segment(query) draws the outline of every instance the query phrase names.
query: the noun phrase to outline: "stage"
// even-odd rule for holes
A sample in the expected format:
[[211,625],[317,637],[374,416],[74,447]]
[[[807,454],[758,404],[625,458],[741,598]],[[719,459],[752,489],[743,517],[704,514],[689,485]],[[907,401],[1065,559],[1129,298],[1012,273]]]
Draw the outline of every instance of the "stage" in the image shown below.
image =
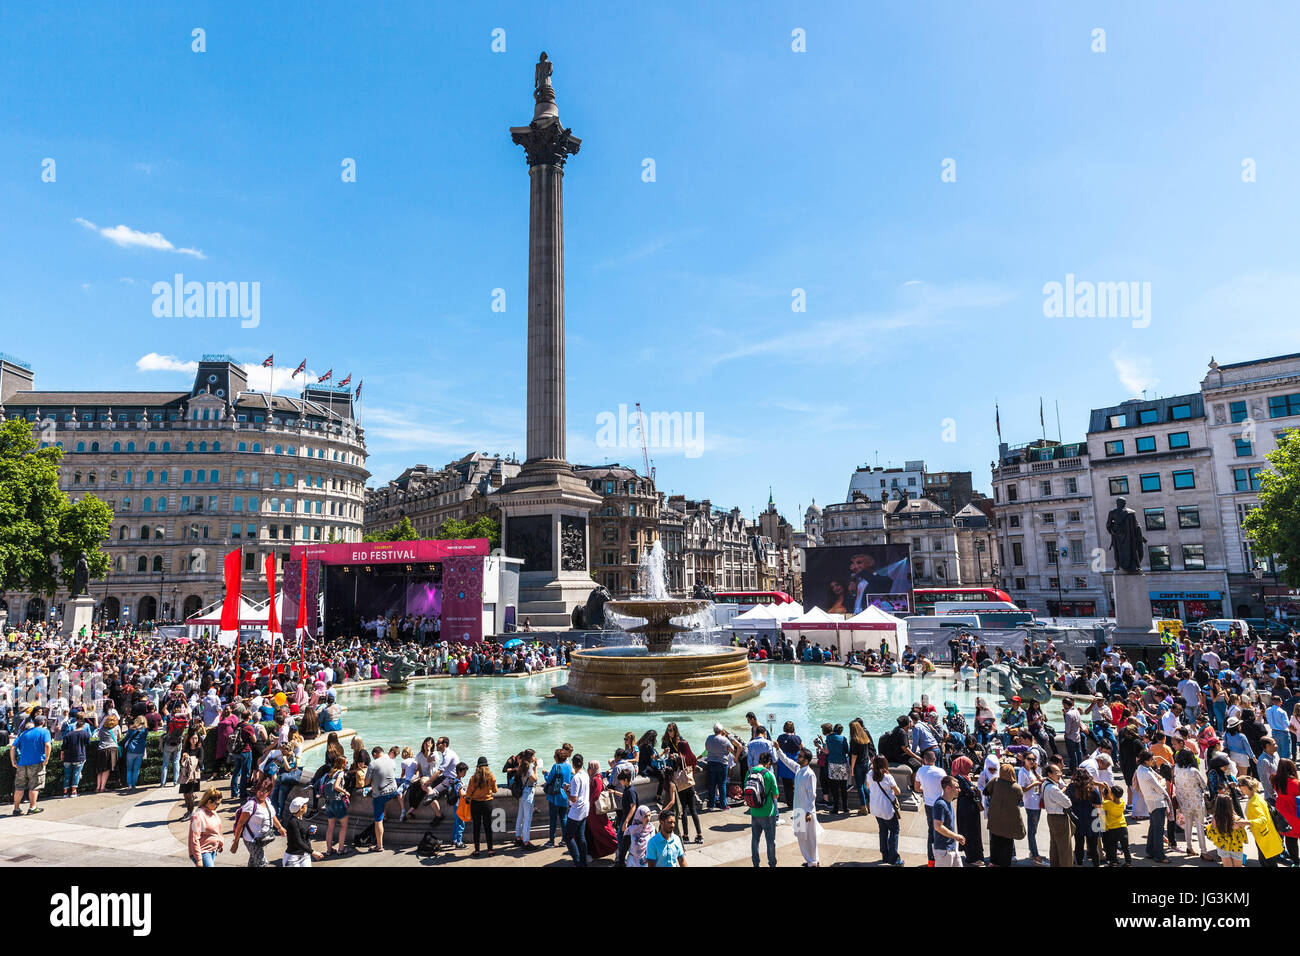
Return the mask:
[[[502,630],[517,604],[518,561],[491,555],[488,539],[468,539],[294,546],[284,570],[282,598],[285,631],[297,625],[298,594],[305,585],[305,628],[310,635],[323,639],[358,637],[374,641],[380,637],[432,641],[436,638],[470,644],[481,641],[484,634]],[[402,634],[389,634],[387,625],[375,623],[395,618],[402,622]]]

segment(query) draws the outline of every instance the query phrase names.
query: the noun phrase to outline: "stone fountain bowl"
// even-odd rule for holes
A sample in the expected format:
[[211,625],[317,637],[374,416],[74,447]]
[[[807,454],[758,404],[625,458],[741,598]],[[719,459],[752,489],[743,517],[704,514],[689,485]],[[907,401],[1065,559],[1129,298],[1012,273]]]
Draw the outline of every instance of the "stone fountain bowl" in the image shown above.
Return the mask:
[[711,602],[703,600],[684,599],[675,600],[642,599],[644,600],[613,600],[605,603],[605,609],[621,616],[644,619],[651,627],[669,627],[675,629],[684,629],[670,624],[671,618],[688,616],[699,612],[707,608]]

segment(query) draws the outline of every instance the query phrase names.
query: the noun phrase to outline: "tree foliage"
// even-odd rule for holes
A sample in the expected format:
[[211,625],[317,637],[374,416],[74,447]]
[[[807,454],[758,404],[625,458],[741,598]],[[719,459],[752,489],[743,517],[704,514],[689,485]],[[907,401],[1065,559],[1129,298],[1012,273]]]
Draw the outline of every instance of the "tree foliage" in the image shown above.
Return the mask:
[[1279,569],[1279,578],[1291,587],[1300,587],[1300,428],[1286,430],[1279,438],[1277,448],[1266,456],[1271,467],[1260,472],[1259,507],[1250,511],[1243,521],[1243,528],[1253,541],[1257,555],[1274,555],[1284,567]]
[[491,547],[498,547],[500,543],[500,526],[498,521],[489,514],[481,514],[470,522],[453,518],[445,519],[434,534],[436,540],[488,538]]
[[363,542],[386,542],[418,540],[419,535],[411,523],[409,518],[404,516],[398,524],[391,528],[370,533],[363,536]]
[[27,420],[13,419],[0,426],[0,590],[24,590],[53,596],[60,586],[71,587],[76,562],[83,550],[87,556],[92,579],[103,579],[109,567],[109,558],[99,547],[109,534],[114,514],[105,502],[90,494],[73,504],[58,486],[58,472],[63,450],[56,447],[39,448]]

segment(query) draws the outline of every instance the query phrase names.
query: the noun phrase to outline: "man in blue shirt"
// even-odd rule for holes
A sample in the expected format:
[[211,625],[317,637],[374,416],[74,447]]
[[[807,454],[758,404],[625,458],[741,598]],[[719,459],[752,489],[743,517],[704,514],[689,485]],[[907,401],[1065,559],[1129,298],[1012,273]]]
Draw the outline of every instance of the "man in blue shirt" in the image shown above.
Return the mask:
[[648,841],[645,858],[648,868],[664,867],[686,867],[683,843],[674,831],[676,819],[674,811],[664,811],[659,816],[659,829]]
[[15,771],[13,816],[20,816],[23,794],[27,794],[29,805],[27,814],[42,812],[36,805],[39,792],[45,785],[46,766],[51,752],[51,735],[45,726],[46,718],[42,715],[37,715],[32,726],[20,734],[8,751]]
[[957,848],[965,845],[965,838],[956,832],[955,815],[953,808],[959,789],[956,779],[950,775],[945,775],[942,780],[942,796],[936,799],[933,806],[932,823],[934,862],[935,867],[962,867],[962,860]]

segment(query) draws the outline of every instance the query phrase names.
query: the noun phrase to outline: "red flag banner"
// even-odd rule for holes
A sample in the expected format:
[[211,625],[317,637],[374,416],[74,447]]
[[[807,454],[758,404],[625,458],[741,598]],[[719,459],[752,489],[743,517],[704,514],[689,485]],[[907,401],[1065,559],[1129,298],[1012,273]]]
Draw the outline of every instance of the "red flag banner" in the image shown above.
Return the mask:
[[242,549],[237,548],[225,555],[224,566],[225,596],[222,607],[220,628],[222,632],[232,631],[236,634],[234,652],[236,694],[240,683],[239,653],[240,647],[239,637],[240,628]]
[[274,641],[274,635],[280,633],[280,627],[275,602],[276,559],[274,553],[269,553],[265,561],[265,571],[269,597],[268,608],[268,629],[273,636]]
[[224,564],[225,595],[222,607],[220,629],[224,631],[233,631],[238,632],[240,623],[242,556],[242,548],[236,548],[225,555]]

